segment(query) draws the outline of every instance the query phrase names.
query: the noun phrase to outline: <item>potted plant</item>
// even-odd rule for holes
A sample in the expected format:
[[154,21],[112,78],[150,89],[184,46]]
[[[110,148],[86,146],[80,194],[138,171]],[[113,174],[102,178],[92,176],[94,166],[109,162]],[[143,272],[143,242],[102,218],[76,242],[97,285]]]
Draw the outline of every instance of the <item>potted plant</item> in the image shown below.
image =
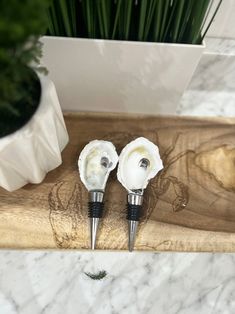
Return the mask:
[[42,62],[49,68],[51,76],[55,83],[64,108],[70,110],[132,112],[170,114],[175,113],[176,107],[184,90],[188,84],[203,52],[204,46],[203,39],[222,1],[204,0],[81,0],[53,0],[48,11],[49,26],[48,35],[42,39],[44,46]]
[[38,37],[45,32],[47,2],[39,0],[26,0],[22,1],[14,0],[0,1],[0,186],[10,191],[17,189],[29,182],[38,183],[42,181],[47,172],[58,166],[61,162],[61,152],[68,141],[68,136],[54,85],[45,75],[38,73],[36,64],[40,55],[40,51],[41,45],[38,41]]

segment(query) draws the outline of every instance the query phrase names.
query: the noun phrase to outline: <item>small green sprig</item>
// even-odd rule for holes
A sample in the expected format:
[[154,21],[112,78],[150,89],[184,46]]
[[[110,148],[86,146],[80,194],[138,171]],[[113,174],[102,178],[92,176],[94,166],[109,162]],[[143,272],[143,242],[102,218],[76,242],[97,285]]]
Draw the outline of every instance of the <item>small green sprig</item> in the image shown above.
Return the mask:
[[100,272],[96,273],[85,272],[85,275],[92,279],[93,280],[101,280],[107,276],[107,272],[105,270],[101,270],[103,271],[98,271]]

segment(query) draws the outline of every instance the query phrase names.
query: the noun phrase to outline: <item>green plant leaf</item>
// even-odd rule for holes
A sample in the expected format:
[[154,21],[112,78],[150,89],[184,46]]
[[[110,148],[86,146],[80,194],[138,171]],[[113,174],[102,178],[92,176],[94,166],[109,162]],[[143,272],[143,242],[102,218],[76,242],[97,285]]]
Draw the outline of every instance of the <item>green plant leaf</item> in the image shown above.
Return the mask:
[[[154,38],[155,40],[153,41],[158,41],[158,37],[160,42],[163,41],[163,36],[166,26],[167,21],[167,17],[169,13],[170,4],[170,0],[161,0],[159,2],[156,11],[157,9],[156,25],[156,29],[155,33],[156,33]],[[164,1],[164,5],[163,6],[163,1]],[[158,36],[159,33],[159,38]]]
[[127,40],[129,39],[130,25],[131,21],[132,7],[132,0],[126,0],[125,3],[125,22],[124,22],[125,24],[124,39]]
[[123,0],[117,0],[116,7],[115,19],[114,24],[112,35],[112,37],[110,38],[115,39],[116,37],[116,35],[118,23],[120,16],[122,1]]
[[[182,16],[185,3],[185,0],[179,0],[181,1],[178,1],[175,13],[172,35],[172,42],[176,42],[179,34],[179,30],[182,19],[183,19]],[[187,1],[189,0],[186,0]]]
[[145,0],[139,0],[140,2],[140,13],[139,22],[138,39],[139,41],[143,41],[144,30],[146,21],[147,9],[147,1]]
[[69,3],[71,0],[67,3],[67,1],[65,0],[57,0],[58,2],[61,13],[62,21],[63,25],[65,29],[65,32],[66,36],[72,37],[72,29],[71,29],[69,16],[68,7]]
[[109,39],[166,42],[195,44],[200,44],[202,40],[205,36],[219,8],[222,1],[216,0],[220,2],[215,8],[214,3],[215,0],[94,0],[53,0],[48,11],[49,27],[49,34],[59,36],[72,36]]

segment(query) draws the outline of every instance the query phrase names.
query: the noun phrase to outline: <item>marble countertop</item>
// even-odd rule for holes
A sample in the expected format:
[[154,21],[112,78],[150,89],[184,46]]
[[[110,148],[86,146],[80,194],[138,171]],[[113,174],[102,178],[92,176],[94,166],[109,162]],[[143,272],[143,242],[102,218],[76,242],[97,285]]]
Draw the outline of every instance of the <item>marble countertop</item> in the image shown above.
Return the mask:
[[177,113],[183,115],[218,116],[223,116],[227,117],[231,116],[235,117],[235,40],[229,39],[220,39],[208,38],[206,41],[206,51],[202,57],[200,62],[195,72],[188,88],[185,92],[177,109]]
[[[0,253],[1,276],[0,281],[0,314],[7,314],[50,314],[98,313],[103,314],[135,314],[139,313],[158,314],[189,314],[193,313],[208,314],[216,313],[230,314],[235,312],[235,254],[179,253],[123,253],[111,252],[107,253],[101,252],[23,252],[9,251]],[[107,275],[101,280],[93,280],[87,275],[96,274],[100,271],[106,271]]]
[[[72,314],[76,313],[117,314],[152,314],[199,314],[228,314],[235,313],[235,254],[179,253],[100,252],[54,251],[9,251],[1,250],[0,255],[0,314]],[[213,40],[209,39],[207,51],[203,56],[189,87],[183,97],[177,113],[186,115],[235,116],[235,45],[233,40]]]

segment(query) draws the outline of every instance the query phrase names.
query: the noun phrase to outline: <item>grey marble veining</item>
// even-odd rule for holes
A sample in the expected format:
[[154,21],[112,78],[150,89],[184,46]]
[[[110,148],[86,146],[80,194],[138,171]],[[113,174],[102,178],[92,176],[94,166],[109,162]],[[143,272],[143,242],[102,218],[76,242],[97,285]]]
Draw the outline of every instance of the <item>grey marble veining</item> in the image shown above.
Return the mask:
[[212,54],[229,55],[235,55],[235,39],[223,38],[219,38],[207,37],[205,41],[206,43],[206,48],[205,52],[208,53]]
[[[177,113],[183,115],[215,116],[235,116],[235,55],[225,55],[221,54],[205,53],[202,57],[194,75],[188,88],[185,92],[177,109]],[[234,54],[235,52],[235,44],[234,46]]]
[[[138,253],[118,252],[34,251],[0,251],[0,314],[111,314],[231,314],[235,313],[235,254],[176,253]],[[191,83],[184,95],[178,110],[178,114],[191,115],[218,116],[235,116],[235,56],[233,52],[233,42],[227,42],[223,45],[212,50],[214,43],[211,42],[206,54],[202,58]],[[95,274],[102,270],[106,271],[107,275],[101,280],[94,280],[84,273]]]
[[[93,253],[87,252],[14,252],[1,252],[0,259],[1,268],[0,287],[0,314],[11,314],[15,313],[26,314],[36,314],[43,313],[47,314],[100,313],[136,314],[141,313],[157,314],[195,313],[206,314],[210,313],[217,314],[235,313],[235,255],[231,254],[169,253],[160,254],[154,253],[137,253],[97,252]],[[105,270],[108,274],[101,280],[94,280],[87,276],[84,272],[96,273],[101,270]]]

